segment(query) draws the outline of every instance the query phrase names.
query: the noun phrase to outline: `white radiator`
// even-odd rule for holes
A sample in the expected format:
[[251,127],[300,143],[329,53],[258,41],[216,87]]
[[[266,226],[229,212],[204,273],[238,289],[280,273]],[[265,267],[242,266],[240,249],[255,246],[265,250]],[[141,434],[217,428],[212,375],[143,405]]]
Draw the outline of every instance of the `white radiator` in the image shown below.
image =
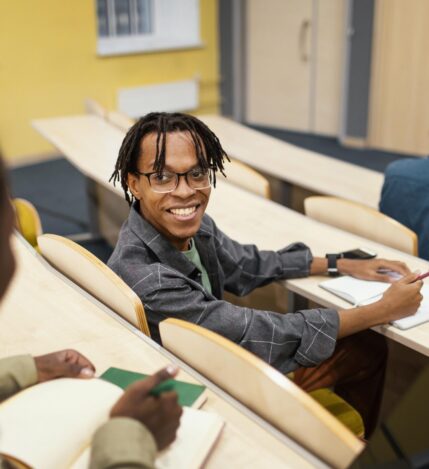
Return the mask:
[[150,112],[159,111],[167,112],[190,111],[198,108],[199,100],[199,95],[198,91],[199,87],[198,79],[180,81],[123,89],[118,90],[118,109],[122,112],[133,118],[138,118]]

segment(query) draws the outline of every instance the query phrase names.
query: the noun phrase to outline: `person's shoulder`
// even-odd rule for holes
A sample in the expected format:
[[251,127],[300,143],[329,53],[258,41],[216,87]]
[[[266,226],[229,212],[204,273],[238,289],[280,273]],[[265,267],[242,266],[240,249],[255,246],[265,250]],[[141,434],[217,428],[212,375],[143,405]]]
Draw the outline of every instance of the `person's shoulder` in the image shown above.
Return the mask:
[[199,230],[200,234],[211,235],[217,237],[220,235],[224,235],[222,231],[218,228],[214,220],[206,213],[205,213],[202,219],[201,225]]
[[126,221],[122,227],[118,237],[118,239],[114,249],[107,263],[110,268],[114,268],[118,264],[122,264],[125,259],[132,258],[141,255],[145,255],[147,250],[145,244],[129,227],[128,221]]
[[408,178],[423,179],[421,178],[429,179],[429,158],[405,158],[394,161],[388,165],[385,171],[385,178],[395,177]]

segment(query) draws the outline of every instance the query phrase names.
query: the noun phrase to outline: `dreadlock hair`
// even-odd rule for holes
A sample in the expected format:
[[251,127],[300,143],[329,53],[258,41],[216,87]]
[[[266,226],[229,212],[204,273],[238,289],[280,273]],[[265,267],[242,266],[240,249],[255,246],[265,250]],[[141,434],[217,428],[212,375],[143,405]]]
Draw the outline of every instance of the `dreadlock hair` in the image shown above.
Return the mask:
[[128,173],[137,173],[137,163],[141,153],[141,143],[144,137],[152,133],[157,134],[156,147],[156,154],[153,171],[162,172],[165,166],[167,133],[176,132],[188,132],[191,136],[196,152],[197,159],[202,169],[210,170],[214,188],[216,184],[216,172],[220,171],[224,176],[224,162],[225,158],[230,161],[228,156],[223,149],[217,136],[199,119],[191,115],[180,113],[152,112],[139,119],[128,131],[122,143],[116,163],[115,168],[108,182],[113,181],[114,186],[119,180],[124,191],[127,202],[131,205],[134,198],[128,187],[127,180]]

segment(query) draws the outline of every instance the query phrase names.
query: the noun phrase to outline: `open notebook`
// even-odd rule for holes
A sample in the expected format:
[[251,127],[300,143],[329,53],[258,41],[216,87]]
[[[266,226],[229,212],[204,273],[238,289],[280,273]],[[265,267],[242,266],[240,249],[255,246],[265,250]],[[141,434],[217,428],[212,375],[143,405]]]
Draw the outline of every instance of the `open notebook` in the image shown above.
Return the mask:
[[[107,420],[111,408],[124,391],[115,384],[99,379],[83,380],[64,378],[36,385],[21,392],[0,404],[0,453],[9,459],[17,462],[18,467],[41,469],[86,469],[89,463],[91,439],[96,429]],[[156,468],[198,469],[203,463],[222,430],[223,422],[220,416],[185,406],[176,440],[165,450],[158,454]]]
[[[379,300],[383,294],[389,287],[389,283],[361,280],[348,276],[342,276],[322,282],[318,285],[324,289],[347,301],[355,306],[360,306],[373,303]],[[408,329],[425,322],[429,321],[429,286],[424,284],[421,291],[423,296],[423,300],[418,310],[415,314],[392,322],[392,325],[401,329]]]

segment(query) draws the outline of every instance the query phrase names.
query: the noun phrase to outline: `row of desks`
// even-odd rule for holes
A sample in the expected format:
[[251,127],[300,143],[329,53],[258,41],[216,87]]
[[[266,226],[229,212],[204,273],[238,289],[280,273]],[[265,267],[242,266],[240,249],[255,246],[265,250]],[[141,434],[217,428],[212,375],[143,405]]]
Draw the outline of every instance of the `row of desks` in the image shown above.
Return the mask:
[[221,415],[226,424],[219,440],[207,461],[207,468],[231,467],[244,468],[282,467],[300,468],[325,467],[319,461],[233,400],[195,372],[98,302],[90,297],[55,271],[21,239],[17,235],[13,240],[13,246],[17,261],[17,272],[3,302],[0,306],[0,340],[3,356],[26,353],[37,355],[72,347],[86,355],[94,364],[99,374],[112,366],[148,373],[152,373],[171,362],[177,363],[181,368],[178,379],[191,382],[201,382],[208,387],[208,398],[202,409]]
[[[252,194],[232,185],[219,180],[216,189],[213,189],[208,211],[221,229],[231,237],[242,243],[256,244],[260,249],[277,250],[294,241],[302,241],[309,245],[316,256],[324,256],[326,252],[335,252],[365,246],[377,252],[380,257],[405,261],[412,270],[419,269],[423,272],[429,270],[429,263],[423,260],[312,220],[290,209]],[[104,220],[101,226],[103,234],[114,241],[119,226],[126,217],[127,207],[123,200],[122,188],[108,183],[125,133],[97,117],[86,115],[38,120],[33,123],[36,129],[45,137],[100,189],[96,194],[99,216],[104,211],[111,211],[107,215],[108,223]],[[351,308],[349,304],[320,288],[319,284],[325,277],[312,276],[304,279],[289,280],[283,284],[290,292],[297,293],[324,306],[344,309]],[[407,331],[402,331],[390,326],[380,326],[377,330],[392,339],[429,357],[429,322]],[[374,189],[370,184],[365,184],[368,194]],[[213,121],[203,119],[216,131]],[[315,165],[308,164],[311,170],[316,170]],[[273,149],[268,147],[267,155]],[[231,141],[235,138],[232,132]]]
[[290,183],[293,187],[304,188],[314,193],[340,197],[360,203],[377,209],[383,182],[383,174],[378,172],[345,162],[290,144],[247,127],[230,119],[216,115],[201,115],[197,116],[219,137],[221,143],[227,154],[275,178]]

